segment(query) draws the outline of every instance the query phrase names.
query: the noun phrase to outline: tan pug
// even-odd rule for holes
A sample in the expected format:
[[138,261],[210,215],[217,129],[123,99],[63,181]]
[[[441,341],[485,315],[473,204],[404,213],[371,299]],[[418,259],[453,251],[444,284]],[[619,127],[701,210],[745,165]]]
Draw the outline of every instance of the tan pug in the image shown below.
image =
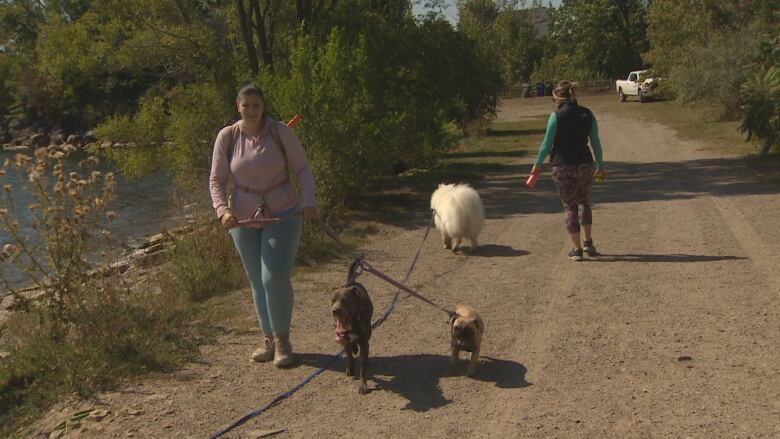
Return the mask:
[[467,305],[460,304],[456,307],[455,314],[450,320],[451,338],[451,345],[450,374],[453,374],[461,350],[466,351],[471,353],[467,373],[468,376],[474,376],[479,357],[482,338],[484,331],[484,324],[480,316],[474,309]]

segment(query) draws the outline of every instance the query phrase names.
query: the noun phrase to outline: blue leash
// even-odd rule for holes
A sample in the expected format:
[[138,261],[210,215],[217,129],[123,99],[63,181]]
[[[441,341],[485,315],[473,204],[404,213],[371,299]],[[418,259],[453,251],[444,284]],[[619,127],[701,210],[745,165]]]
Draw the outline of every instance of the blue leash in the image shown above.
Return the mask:
[[[210,436],[209,439],[214,439],[218,438],[237,427],[242,425],[249,420],[259,415],[292,395],[326,370],[343,356],[344,352],[343,348],[340,352],[332,356],[325,365],[316,370],[299,383],[288,390],[278,395],[268,403],[262,407],[246,414],[228,426]],[[411,264],[401,284],[406,284],[420,256],[423,245],[426,240],[433,225],[433,216],[428,225]],[[402,290],[398,288],[392,300],[380,317],[372,323],[372,328],[376,328],[384,322],[393,311],[396,303]]]

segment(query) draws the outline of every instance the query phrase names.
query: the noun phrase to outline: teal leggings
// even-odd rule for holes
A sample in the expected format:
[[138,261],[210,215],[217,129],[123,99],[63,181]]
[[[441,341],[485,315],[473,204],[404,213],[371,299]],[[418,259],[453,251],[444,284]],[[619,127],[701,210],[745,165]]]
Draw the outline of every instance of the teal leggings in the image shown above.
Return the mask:
[[[229,231],[242,261],[252,289],[254,305],[264,336],[274,336],[288,334],[293,310],[293,292],[291,277],[295,257],[302,231],[302,218],[294,217],[280,222],[266,225],[262,228],[236,227]],[[278,215],[282,217],[289,212],[299,212],[298,208]]]

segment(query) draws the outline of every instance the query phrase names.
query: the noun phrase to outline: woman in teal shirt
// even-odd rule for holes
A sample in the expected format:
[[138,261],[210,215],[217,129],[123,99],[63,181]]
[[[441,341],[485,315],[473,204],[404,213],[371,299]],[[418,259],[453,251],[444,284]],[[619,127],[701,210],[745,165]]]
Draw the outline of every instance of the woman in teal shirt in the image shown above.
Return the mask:
[[[581,261],[584,253],[590,256],[597,256],[597,252],[591,235],[592,227],[592,212],[589,199],[589,193],[593,178],[603,179],[605,175],[601,147],[596,119],[590,109],[577,105],[571,81],[560,81],[553,92],[553,100],[558,106],[557,110],[550,115],[545,135],[531,173],[535,172],[549,154],[553,178],[561,197],[565,212],[565,222],[572,249],[567,256],[572,260]],[[594,156],[596,165],[595,174],[593,168]],[[581,243],[581,230],[583,239]]]

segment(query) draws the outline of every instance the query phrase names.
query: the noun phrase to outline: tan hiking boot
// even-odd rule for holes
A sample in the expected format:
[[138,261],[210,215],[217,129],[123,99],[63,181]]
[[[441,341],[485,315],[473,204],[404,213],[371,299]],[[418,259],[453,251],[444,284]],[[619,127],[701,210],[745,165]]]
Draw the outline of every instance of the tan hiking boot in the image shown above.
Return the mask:
[[254,351],[252,355],[252,359],[257,362],[266,362],[270,361],[274,359],[274,343],[272,337],[268,336],[264,337],[263,345]]
[[288,334],[275,336],[275,347],[273,363],[278,367],[283,367],[292,365],[294,362],[293,351]]

